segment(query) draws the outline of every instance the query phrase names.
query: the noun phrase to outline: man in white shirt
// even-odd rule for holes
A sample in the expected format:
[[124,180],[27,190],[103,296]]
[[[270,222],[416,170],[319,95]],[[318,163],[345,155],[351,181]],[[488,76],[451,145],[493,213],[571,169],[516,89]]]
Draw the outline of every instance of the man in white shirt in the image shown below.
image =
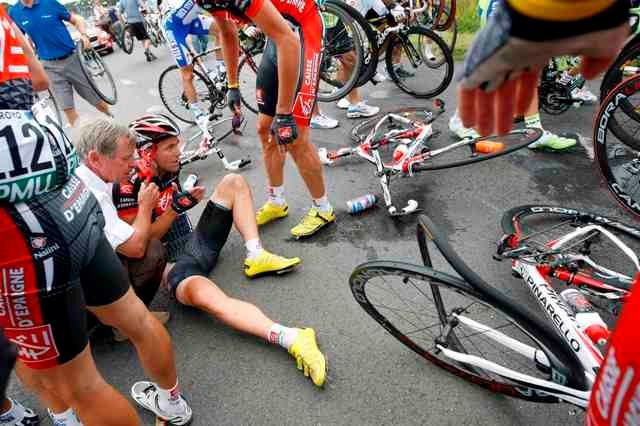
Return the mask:
[[[123,180],[134,166],[133,156],[135,149],[135,141],[127,127],[119,125],[110,120],[99,120],[84,128],[76,147],[83,162],[76,171],[77,176],[88,186],[100,204],[105,220],[104,232],[108,240],[120,258],[128,273],[131,284],[139,298],[149,307],[159,287],[166,264],[166,250],[160,241],[151,238],[151,220],[153,208],[158,202],[159,192],[155,183],[143,184],[138,194],[139,209],[145,213],[139,215],[131,225],[119,218],[112,196],[113,183]],[[163,324],[169,320],[168,312],[152,312]],[[124,340],[124,336],[115,331],[115,340]]]

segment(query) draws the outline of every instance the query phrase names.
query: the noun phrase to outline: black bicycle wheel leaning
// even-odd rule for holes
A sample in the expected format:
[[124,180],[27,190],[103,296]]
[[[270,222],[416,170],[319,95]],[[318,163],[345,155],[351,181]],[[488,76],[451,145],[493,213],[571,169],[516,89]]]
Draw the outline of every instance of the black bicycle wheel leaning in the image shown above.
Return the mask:
[[435,23],[433,29],[437,31],[448,31],[455,21],[457,7],[456,6],[456,0],[449,0],[448,5],[444,4],[446,0],[439,0],[443,3],[443,7],[438,19]]
[[[640,123],[627,115],[623,110],[622,105],[629,105],[634,108],[640,108],[640,74],[625,80],[615,87],[602,102],[595,118],[593,139],[596,161],[603,176],[606,184],[614,198],[625,208],[640,217],[640,139]],[[610,124],[613,117],[630,138],[619,138],[612,130]]]
[[[576,387],[584,384],[584,372],[581,379],[572,377],[578,373],[571,370],[573,360],[554,346],[558,339],[553,330],[529,325],[529,313],[523,311],[509,301],[501,300],[487,301],[481,293],[459,278],[424,267],[399,262],[375,261],[357,266],[349,280],[353,296],[363,309],[389,333],[403,344],[419,355],[441,368],[468,381],[498,393],[530,401],[552,403],[559,402],[558,398],[527,386],[525,382],[512,380],[488,370],[463,361],[467,357],[478,357],[504,367],[542,380],[551,381],[559,377],[568,379],[561,385]],[[502,335],[526,345],[542,362],[526,359],[520,354],[505,346],[499,346],[491,337],[491,332],[497,330]]]
[[118,24],[119,28],[115,32],[119,34],[117,38],[118,39],[118,43],[121,48],[125,53],[130,55],[133,51],[135,46],[134,39],[129,29],[128,25]]
[[[187,99],[184,95],[182,79],[179,68],[174,64],[164,70],[160,76],[158,85],[160,97],[164,105],[170,113],[183,122],[190,124],[195,124],[194,115],[190,112]],[[195,69],[193,71],[193,81],[199,101],[206,107],[206,112],[211,108],[210,101],[212,97],[207,81],[199,71]]]
[[407,30],[399,32],[391,38],[386,50],[385,59],[387,71],[397,86],[405,92],[419,98],[428,98],[436,96],[443,92],[448,87],[452,80],[454,72],[454,67],[452,54],[444,41],[432,31],[423,27],[412,27]]
[[81,68],[83,73],[98,96],[105,102],[111,105],[117,104],[117,90],[115,81],[108,68],[99,54],[92,48],[84,49],[78,44],[77,53],[81,64]]
[[[640,69],[640,35],[637,35],[625,45],[625,47],[607,71],[602,81],[600,88],[600,99],[603,101],[613,88],[623,80],[637,74]],[[619,123],[616,117],[612,117],[609,121],[609,128],[615,134],[617,138],[632,146],[637,145],[636,138],[632,135],[626,132],[623,125]],[[633,106],[626,102],[622,102],[620,106],[620,110],[633,120],[640,122],[640,113]]]
[[254,54],[244,54],[239,63],[238,70],[241,100],[244,106],[254,113],[256,114],[259,112],[256,98],[256,81],[258,68],[262,57],[262,52]]
[[323,102],[330,102],[343,98],[354,88],[359,79],[364,61],[363,45],[357,23],[347,10],[345,3],[335,2],[326,2],[321,9],[321,14],[325,28],[322,54],[321,59],[317,100]]

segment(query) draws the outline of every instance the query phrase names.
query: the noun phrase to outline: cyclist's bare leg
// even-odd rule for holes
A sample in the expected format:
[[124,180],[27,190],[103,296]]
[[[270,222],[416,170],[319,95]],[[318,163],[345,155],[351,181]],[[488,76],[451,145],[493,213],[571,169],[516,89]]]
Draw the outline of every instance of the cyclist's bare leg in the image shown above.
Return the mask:
[[73,108],[67,108],[69,109],[64,109],[64,113],[70,126],[74,126],[79,116],[75,109]]
[[[213,37],[216,46],[220,46],[220,38],[219,29],[214,19],[209,29],[209,35]],[[215,56],[217,61],[221,61],[224,59],[223,56],[222,49],[219,49],[215,51]]]
[[39,380],[32,374],[30,374],[30,369],[22,364],[17,362],[16,367],[16,374],[24,385],[30,389],[38,389],[38,397],[43,404],[44,405],[55,413],[60,413],[66,411],[70,406],[60,397],[58,393],[51,392],[42,386]]
[[231,210],[233,214],[233,221],[234,225],[245,241],[259,238],[258,228],[256,222],[256,216],[254,206],[254,202],[251,190],[248,184],[244,178],[237,174],[227,174],[216,187],[210,200]]
[[274,322],[267,317],[257,306],[228,296],[210,280],[201,276],[191,276],[182,281],[177,288],[176,297],[180,303],[197,308],[208,313],[225,324],[237,330],[262,338],[266,338]]
[[190,104],[191,103],[197,101],[197,94],[193,82],[193,67],[190,65],[180,68],[180,73],[182,78],[184,94]]
[[174,353],[169,335],[166,330],[135,294],[130,287],[126,294],[117,301],[108,305],[97,307],[87,307],[87,309],[94,313],[103,324],[116,328],[131,341],[136,348],[140,360],[147,375],[163,389],[172,389],[177,382]]
[[[141,424],[136,412],[126,399],[104,380],[98,371],[92,357],[89,344],[85,349],[71,361],[56,367],[42,370],[30,369],[18,362],[16,372],[28,388],[39,396],[55,394],[68,406],[72,407],[82,422],[88,425],[98,424],[103,425],[137,425]],[[47,403],[45,399],[41,398],[42,402]]]
[[267,175],[269,186],[276,187],[282,186],[284,182],[283,170],[286,157],[286,153],[281,151],[277,143],[272,138],[270,129],[274,117],[259,113],[257,123],[257,132],[261,141],[262,147],[262,153]]
[[[340,61],[342,66],[339,68],[338,75],[338,79],[341,81],[346,82],[351,75],[356,58],[355,51],[350,51],[345,54],[341,56]],[[360,98],[358,88],[354,88],[346,97],[348,101],[352,104],[356,104],[360,102]]]
[[309,127],[305,126],[298,126],[298,138],[291,144],[287,146],[287,150],[292,156],[300,174],[304,181],[313,199],[321,199],[325,194],[325,189],[322,164],[319,157],[316,148],[310,143],[310,136]]

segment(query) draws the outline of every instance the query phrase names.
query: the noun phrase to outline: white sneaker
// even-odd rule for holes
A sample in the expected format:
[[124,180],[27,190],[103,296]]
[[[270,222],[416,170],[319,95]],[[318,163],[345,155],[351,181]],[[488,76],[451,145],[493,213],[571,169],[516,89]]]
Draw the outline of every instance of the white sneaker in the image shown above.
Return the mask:
[[377,72],[376,72],[372,78],[372,81],[375,83],[381,83],[387,80],[387,78],[384,74]]
[[464,127],[462,122],[460,118],[456,113],[450,118],[449,123],[449,130],[454,134],[461,139],[469,138],[472,139],[479,137],[478,132],[472,128],[468,128]]
[[348,109],[351,104],[346,98],[343,98],[339,100],[336,105],[339,109]]
[[40,423],[40,420],[37,414],[32,410],[24,406],[17,401],[11,398],[8,398],[11,403],[11,408],[6,412],[0,415],[0,425],[6,425],[25,426],[36,425]]
[[364,101],[362,101],[355,105],[349,105],[347,112],[347,117],[351,118],[370,117],[376,115],[380,111],[380,107],[371,106],[367,105]]
[[162,410],[158,404],[158,389],[154,383],[147,381],[135,382],[131,389],[131,396],[138,404],[144,408],[153,412],[158,417],[168,422],[173,425],[185,425],[191,422],[192,415],[192,411],[182,396],[180,396],[179,413],[168,413]]
[[591,104],[596,103],[598,99],[596,95],[592,93],[589,89],[585,88],[575,88],[571,93],[571,97],[573,100],[580,101],[587,104]]
[[430,44],[427,44],[424,49],[424,54],[426,59],[430,62],[435,62],[437,58],[433,52]]
[[314,129],[332,129],[338,127],[339,121],[330,117],[326,116],[322,113],[318,115],[312,116],[310,123],[310,127]]

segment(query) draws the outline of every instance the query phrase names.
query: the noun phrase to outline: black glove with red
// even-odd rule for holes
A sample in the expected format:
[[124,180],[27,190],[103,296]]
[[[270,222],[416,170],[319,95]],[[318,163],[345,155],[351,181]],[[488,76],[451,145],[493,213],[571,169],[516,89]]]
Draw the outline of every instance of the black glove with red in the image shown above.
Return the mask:
[[292,114],[277,114],[271,126],[271,132],[279,145],[286,145],[294,142],[298,135],[298,131],[297,126]]
[[172,208],[176,213],[181,214],[189,210],[198,204],[199,201],[194,197],[192,196],[190,192],[185,190],[181,192],[174,192],[173,195]]

